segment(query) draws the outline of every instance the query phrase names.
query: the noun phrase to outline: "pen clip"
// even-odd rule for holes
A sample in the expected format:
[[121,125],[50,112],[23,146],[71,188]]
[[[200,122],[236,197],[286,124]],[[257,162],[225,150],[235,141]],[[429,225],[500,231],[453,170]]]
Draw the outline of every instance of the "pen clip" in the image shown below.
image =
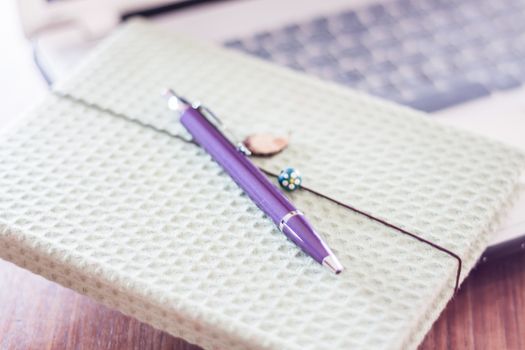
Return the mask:
[[207,107],[199,103],[197,103],[191,106],[196,109],[213,125],[218,129],[229,142],[236,146],[237,150],[247,156],[251,156],[251,152],[235,135],[221,120],[218,116]]
[[163,92],[163,96],[168,99],[168,108],[181,113],[185,108],[189,107],[197,111],[211,124],[232,144],[242,153],[247,156],[249,156],[253,153],[241,142],[239,140],[229,128],[221,121],[219,117],[208,108],[200,103],[201,102],[190,103],[184,98],[178,95],[172,89],[167,89]]

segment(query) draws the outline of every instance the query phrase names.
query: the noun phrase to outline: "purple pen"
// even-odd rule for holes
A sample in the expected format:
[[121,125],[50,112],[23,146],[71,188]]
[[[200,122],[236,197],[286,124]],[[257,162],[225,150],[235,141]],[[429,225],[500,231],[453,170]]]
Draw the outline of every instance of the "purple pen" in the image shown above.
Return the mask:
[[315,260],[336,274],[342,271],[343,267],[337,258],[330,249],[317,234],[305,217],[285,196],[248,158],[249,152],[242,144],[235,146],[228,137],[226,132],[222,131],[222,123],[207,108],[200,106],[193,106],[185,99],[177,95],[171,90],[167,90],[165,94],[168,100],[169,109],[180,112],[180,121],[194,139],[230,176],[244,191],[261,210],[266,213],[286,236]]

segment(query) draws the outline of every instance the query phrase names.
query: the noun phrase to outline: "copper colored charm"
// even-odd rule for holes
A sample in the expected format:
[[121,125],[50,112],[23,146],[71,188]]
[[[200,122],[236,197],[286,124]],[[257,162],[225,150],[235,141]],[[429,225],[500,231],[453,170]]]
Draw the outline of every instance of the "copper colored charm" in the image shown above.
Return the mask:
[[271,156],[276,154],[280,152],[288,146],[288,139],[284,137],[276,137],[269,134],[254,134],[247,137],[242,143],[251,151],[253,155],[260,156]]

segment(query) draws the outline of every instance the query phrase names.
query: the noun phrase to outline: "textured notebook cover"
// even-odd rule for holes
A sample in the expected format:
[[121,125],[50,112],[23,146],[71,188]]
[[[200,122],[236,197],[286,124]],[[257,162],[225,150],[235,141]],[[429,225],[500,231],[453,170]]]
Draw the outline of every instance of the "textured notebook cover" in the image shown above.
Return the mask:
[[422,114],[235,53],[174,36],[137,21],[119,30],[67,81],[57,86],[52,94],[0,141],[0,256],[146,322],[209,349],[269,348],[274,349],[415,349],[453,293],[457,261],[442,252],[304,190],[290,196],[308,216],[347,268],[340,276],[330,274],[288,241],[218,166],[199,147],[123,119],[122,115],[176,134],[183,132],[159,95],[163,87],[172,87],[190,99],[203,100],[240,136],[256,131],[291,132],[291,147],[276,157],[256,160],[260,166],[275,172],[286,165],[301,168],[306,186],[378,216],[450,249],[463,258],[463,279],[484,248],[489,233],[510,198],[525,163],[524,155],[491,141],[438,125]]

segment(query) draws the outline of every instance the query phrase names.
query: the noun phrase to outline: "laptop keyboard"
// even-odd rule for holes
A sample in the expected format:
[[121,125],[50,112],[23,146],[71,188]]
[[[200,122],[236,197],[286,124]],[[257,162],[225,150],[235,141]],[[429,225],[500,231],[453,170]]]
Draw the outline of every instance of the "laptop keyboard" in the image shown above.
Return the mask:
[[226,46],[302,71],[425,111],[432,112],[467,101],[485,96],[495,92],[519,87],[525,81],[525,0],[395,0],[326,16],[322,16],[300,23],[293,23],[278,29],[258,33],[253,36],[225,42]]

